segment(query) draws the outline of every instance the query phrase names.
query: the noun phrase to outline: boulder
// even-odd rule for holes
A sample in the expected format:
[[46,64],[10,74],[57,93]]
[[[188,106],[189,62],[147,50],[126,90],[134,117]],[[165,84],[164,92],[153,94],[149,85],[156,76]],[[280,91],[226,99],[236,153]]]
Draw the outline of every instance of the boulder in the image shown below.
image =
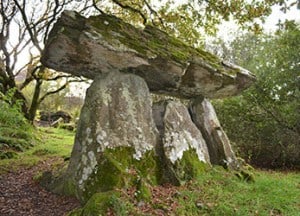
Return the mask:
[[64,176],[64,184],[58,182],[60,185],[56,191],[62,190],[67,194],[75,194],[82,202],[86,202],[94,193],[108,191],[118,187],[131,186],[132,182],[140,181],[149,182],[156,182],[156,164],[155,147],[157,142],[158,134],[152,116],[150,94],[146,84],[143,79],[135,75],[116,72],[98,76],[87,91],[85,102],[83,106],[78,124],[76,137],[68,168]]
[[210,164],[208,149],[200,131],[199,130],[192,121],[187,108],[181,103],[170,100],[166,100],[153,104],[153,118],[160,133],[161,141],[161,147],[159,153],[161,159],[160,161],[163,165],[162,177],[163,181],[172,183],[178,185],[182,182],[192,179],[200,174],[206,166],[204,164]]
[[144,78],[150,90],[155,93],[162,93],[184,98],[191,98],[199,96],[203,96],[209,98],[220,98],[237,94],[252,84],[255,78],[249,71],[229,63],[224,62],[215,56],[203,50],[194,48],[187,45],[179,40],[156,28],[151,26],[147,26],[143,29],[139,29],[113,16],[104,14],[97,16],[93,16],[86,18],[73,11],[65,11],[54,26],[47,41],[41,60],[44,65],[53,69],[70,73],[79,76],[83,76],[94,80],[99,74],[108,73],[112,71],[119,71],[136,74]]
[[238,169],[238,163],[235,155],[231,147],[231,144],[218,119],[215,111],[211,103],[206,99],[198,98],[193,100],[190,106],[190,111],[193,121],[202,133],[205,140],[207,144],[208,149],[210,158],[210,161],[212,164],[225,166],[234,169]]
[[64,120],[61,116],[60,118],[50,124],[51,127],[53,127],[57,128],[62,124],[64,123]]
[[47,122],[52,123],[60,119],[61,118],[62,118],[64,123],[70,123],[70,122],[72,118],[70,114],[64,111],[60,110],[61,111],[53,112],[41,111],[40,114],[40,120],[43,121]]

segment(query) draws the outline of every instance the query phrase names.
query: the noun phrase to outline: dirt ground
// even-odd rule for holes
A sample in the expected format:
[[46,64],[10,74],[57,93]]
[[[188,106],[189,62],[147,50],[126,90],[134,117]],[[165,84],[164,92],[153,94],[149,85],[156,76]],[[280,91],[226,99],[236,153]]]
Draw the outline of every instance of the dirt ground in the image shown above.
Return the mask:
[[56,195],[52,193],[47,191],[38,184],[34,179],[37,174],[47,170],[51,170],[51,165],[56,159],[50,159],[41,163],[36,166],[26,169],[23,168],[17,171],[10,171],[7,173],[0,176],[0,215],[7,216],[62,216],[64,215],[73,209],[80,206],[79,202],[73,198]]

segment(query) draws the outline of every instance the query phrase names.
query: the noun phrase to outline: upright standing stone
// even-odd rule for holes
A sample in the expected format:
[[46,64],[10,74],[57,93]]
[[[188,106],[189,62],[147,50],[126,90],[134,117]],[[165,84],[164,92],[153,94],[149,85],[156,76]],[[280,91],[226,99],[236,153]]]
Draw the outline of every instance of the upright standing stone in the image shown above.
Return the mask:
[[117,72],[110,72],[109,74],[103,75],[96,78],[87,92],[85,103],[82,109],[76,135],[75,142],[69,166],[65,176],[65,181],[72,185],[75,189],[75,195],[84,202],[94,193],[106,191],[129,184],[137,179],[143,178],[147,181],[155,180],[156,164],[154,150],[157,140],[157,131],[152,116],[150,94],[146,84],[142,78],[131,74],[124,74]]
[[225,165],[231,168],[237,168],[237,162],[236,157],[233,151],[229,140],[226,134],[222,128],[218,119],[215,111],[211,103],[206,99],[200,98],[196,98],[192,103],[190,107],[190,111],[194,122],[202,133],[206,141],[210,156],[210,160],[212,164],[221,165]]
[[174,184],[180,184],[180,182],[191,179],[203,171],[204,164],[210,164],[209,155],[205,140],[203,138],[201,133],[192,121],[187,109],[183,104],[169,100],[154,104],[153,109],[153,116],[161,137],[162,145],[161,151],[163,155],[160,154],[164,169],[162,174],[164,181],[168,181]]

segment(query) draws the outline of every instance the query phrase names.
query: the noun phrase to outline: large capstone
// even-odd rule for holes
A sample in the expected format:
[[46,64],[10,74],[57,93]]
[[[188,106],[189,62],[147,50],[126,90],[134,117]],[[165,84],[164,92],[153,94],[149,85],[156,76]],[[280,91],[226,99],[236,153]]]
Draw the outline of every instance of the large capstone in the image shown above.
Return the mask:
[[202,133],[204,138],[206,141],[209,152],[210,158],[211,163],[217,165],[221,165],[229,167],[234,169],[238,167],[236,157],[231,147],[231,144],[218,119],[215,111],[211,103],[206,99],[201,98],[197,98],[192,101],[190,108],[190,112],[192,116],[193,122],[195,123]]
[[143,178],[150,181],[155,181],[156,164],[154,151],[158,135],[152,116],[150,94],[146,84],[143,79],[135,75],[116,72],[112,72],[107,74],[98,76],[87,91],[86,99],[80,115],[75,142],[68,169],[65,175],[65,181],[75,186],[75,194],[84,202],[96,192],[106,191],[129,184],[132,181],[136,181],[135,177],[140,179]]
[[91,79],[95,79],[100,73],[106,73],[117,70],[126,73],[131,73],[136,74],[144,78],[150,90],[155,93],[163,93],[178,97],[191,98],[199,96],[203,96],[209,98],[219,98],[239,94],[243,89],[247,88],[254,82],[255,78],[250,72],[242,68],[223,61],[210,53],[200,49],[196,49],[188,45],[160,30],[154,27],[147,26],[143,29],[138,29],[116,17],[104,14],[87,18],[83,17],[75,12],[65,11],[54,26],[47,41],[41,60],[44,65],[53,69],[70,73],[79,76],[84,76]]
[[164,169],[163,174],[164,181],[179,184],[183,181],[189,180],[200,174],[203,170],[204,164],[210,164],[208,149],[200,131],[192,121],[187,108],[182,103],[169,100],[154,103],[153,108],[153,114],[155,122],[160,133],[161,141],[161,147],[159,152]]

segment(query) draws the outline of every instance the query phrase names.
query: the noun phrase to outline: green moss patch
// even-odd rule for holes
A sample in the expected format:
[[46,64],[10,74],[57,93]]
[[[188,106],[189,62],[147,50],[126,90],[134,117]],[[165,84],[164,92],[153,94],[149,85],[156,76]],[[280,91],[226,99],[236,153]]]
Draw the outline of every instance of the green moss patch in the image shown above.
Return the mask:
[[229,74],[235,74],[240,70],[236,69],[225,68],[221,60],[216,56],[202,49],[193,47],[188,45],[176,38],[171,36],[157,28],[152,26],[146,26],[144,30],[139,29],[113,16],[103,14],[99,16],[91,17],[87,19],[86,26],[91,26],[95,28],[94,36],[99,38],[99,40],[103,40],[101,37],[106,41],[115,45],[116,49],[120,45],[125,46],[129,49],[133,49],[141,55],[146,56],[146,58],[154,58],[158,57],[161,59],[172,60],[182,65],[184,65],[189,62],[193,61],[193,59],[202,59],[205,63],[215,70]]
[[114,149],[106,149],[102,154],[98,160],[98,164],[95,171],[84,184],[84,189],[80,193],[80,197],[84,203],[95,193],[99,192],[103,192],[112,190],[116,188],[121,188],[138,187],[142,198],[149,197],[148,192],[149,192],[145,187],[145,185],[150,184],[157,184],[157,172],[156,157],[153,151],[149,151],[143,155],[143,156],[140,160],[134,159],[133,154],[135,153],[133,148],[127,147],[118,147]]
[[76,216],[95,215],[107,215],[107,213],[112,205],[114,200],[115,200],[120,196],[118,192],[112,191],[107,191],[109,192],[96,193],[92,196],[84,206],[83,208],[75,210],[68,215],[71,216]]
[[206,171],[209,166],[209,165],[205,163],[200,161],[196,152],[194,149],[189,149],[183,153],[183,157],[179,160],[176,161],[173,167],[173,168],[178,179],[183,183],[190,180],[194,179],[198,177]]

